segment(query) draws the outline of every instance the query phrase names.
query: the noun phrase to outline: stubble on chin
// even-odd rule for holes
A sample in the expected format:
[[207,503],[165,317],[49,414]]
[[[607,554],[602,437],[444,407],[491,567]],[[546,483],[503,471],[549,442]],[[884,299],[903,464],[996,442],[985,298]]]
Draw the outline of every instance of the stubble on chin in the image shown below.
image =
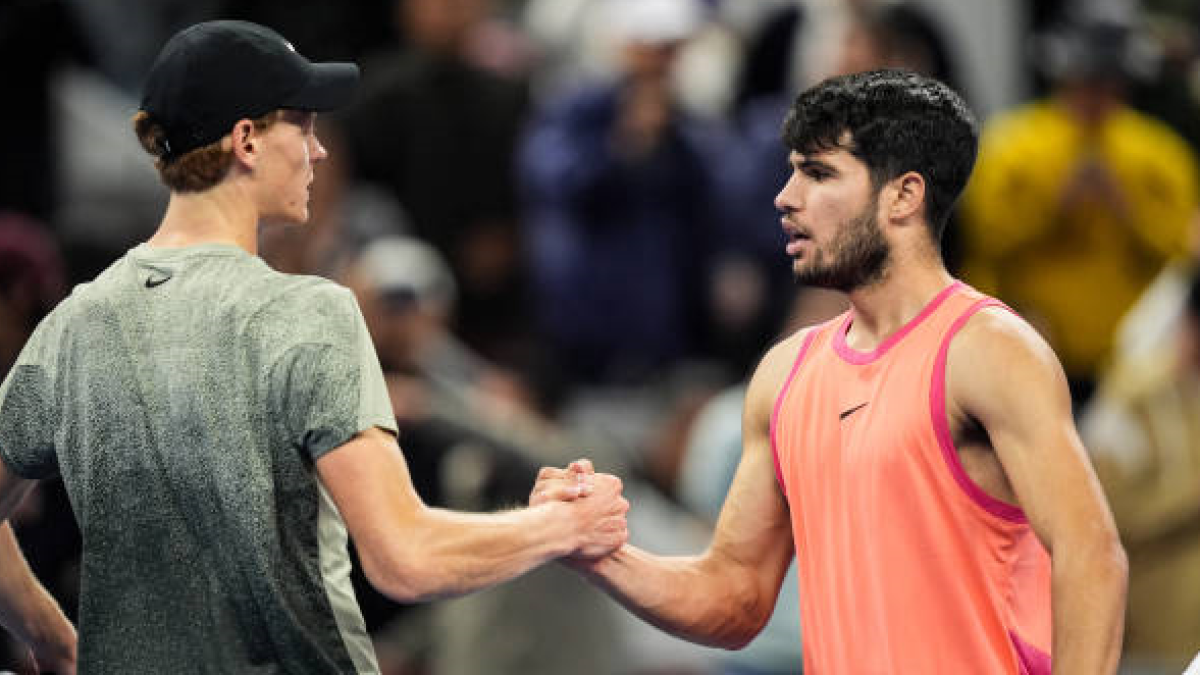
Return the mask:
[[872,206],[858,216],[845,224],[836,238],[825,247],[815,250],[810,261],[798,261],[793,264],[793,275],[798,284],[844,292],[850,292],[878,282],[885,276],[891,257],[890,247],[875,221]]

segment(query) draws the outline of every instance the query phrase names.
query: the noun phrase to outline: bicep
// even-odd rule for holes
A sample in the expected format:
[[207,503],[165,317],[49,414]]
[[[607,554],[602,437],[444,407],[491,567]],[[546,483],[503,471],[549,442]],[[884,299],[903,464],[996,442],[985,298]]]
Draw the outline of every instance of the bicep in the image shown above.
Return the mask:
[[967,415],[980,422],[1027,518],[1044,545],[1051,550],[1059,539],[1114,531],[1112,516],[1074,424],[1066,379],[1054,353],[1031,327],[1005,312],[986,310],[970,321],[949,352],[950,399]]
[[787,505],[777,483],[769,443],[748,438],[744,441],[745,450],[718,520],[712,546],[713,553],[747,568],[755,569],[766,575],[765,581],[779,586],[793,555],[793,544]]
[[424,507],[412,484],[407,464],[393,436],[387,431],[371,427],[338,447],[320,456],[315,463],[317,476],[335,503],[366,565],[384,558],[398,539],[398,530]]
[[774,401],[795,356],[794,345],[784,343],[771,351],[764,359],[747,389],[743,421],[743,453],[717,524],[710,555],[755,571],[761,584],[768,584],[777,592],[794,552],[788,506],[778,483],[770,441],[770,416]]

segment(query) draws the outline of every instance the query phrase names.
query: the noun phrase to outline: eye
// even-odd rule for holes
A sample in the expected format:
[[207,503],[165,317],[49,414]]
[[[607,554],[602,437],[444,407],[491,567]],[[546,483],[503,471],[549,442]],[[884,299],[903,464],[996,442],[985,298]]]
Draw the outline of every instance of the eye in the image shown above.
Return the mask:
[[820,182],[827,178],[829,178],[831,174],[827,171],[821,168],[809,165],[802,168],[802,172],[810,179],[817,182]]

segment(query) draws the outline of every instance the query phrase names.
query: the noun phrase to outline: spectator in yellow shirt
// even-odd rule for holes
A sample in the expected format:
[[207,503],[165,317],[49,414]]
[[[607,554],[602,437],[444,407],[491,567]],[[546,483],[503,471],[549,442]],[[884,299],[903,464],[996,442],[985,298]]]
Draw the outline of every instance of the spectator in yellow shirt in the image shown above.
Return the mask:
[[1169,259],[1185,253],[1189,219],[1197,209],[1197,161],[1188,145],[1165,125],[1126,106],[1123,85],[1130,72],[1128,61],[1130,30],[1127,25],[1085,20],[1065,30],[1043,60],[1056,85],[1051,96],[997,117],[985,127],[975,173],[964,197],[963,217],[967,246],[964,276],[981,290],[1003,298],[1040,328],[1056,348],[1079,400],[1090,393],[1092,381],[1108,355],[1117,322]]

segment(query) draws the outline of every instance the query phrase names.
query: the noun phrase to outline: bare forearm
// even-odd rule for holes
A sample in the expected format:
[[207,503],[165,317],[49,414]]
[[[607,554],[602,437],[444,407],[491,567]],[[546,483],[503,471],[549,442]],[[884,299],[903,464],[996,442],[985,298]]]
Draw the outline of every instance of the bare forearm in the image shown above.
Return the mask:
[[0,623],[26,644],[42,650],[59,651],[64,658],[73,659],[75,644],[75,632],[56,602],[34,577],[20,551],[10,526],[5,522],[0,528]]
[[1053,561],[1053,672],[1057,675],[1116,673],[1121,652],[1127,581],[1127,562],[1120,545],[1115,543],[1090,549],[1081,548],[1056,554]]
[[721,564],[712,556],[670,557],[657,556],[627,544],[606,559],[585,565],[574,565],[588,579],[641,619],[675,636],[704,645],[733,649],[744,647],[762,628],[774,607],[775,594],[764,594],[749,575],[740,574],[734,566]]
[[416,602],[457,596],[512,579],[537,566],[570,552],[575,536],[561,512],[563,504],[548,505],[493,514],[476,514],[436,509],[424,509],[419,516],[403,528],[402,540],[396,540],[383,591],[399,601]]

